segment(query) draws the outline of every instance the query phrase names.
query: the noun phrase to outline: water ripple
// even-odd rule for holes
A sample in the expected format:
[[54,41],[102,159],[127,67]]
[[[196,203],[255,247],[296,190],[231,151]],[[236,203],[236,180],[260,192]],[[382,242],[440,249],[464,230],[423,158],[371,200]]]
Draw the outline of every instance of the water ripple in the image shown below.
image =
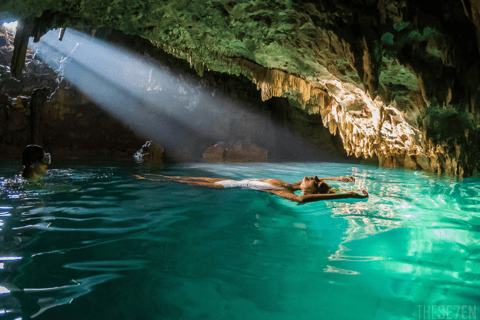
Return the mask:
[[149,262],[145,260],[129,260],[127,261],[117,260],[115,261],[91,261],[87,262],[71,263],[64,265],[65,268],[69,268],[79,270],[102,271],[107,271],[111,272],[114,271],[133,270],[145,268],[145,265]]

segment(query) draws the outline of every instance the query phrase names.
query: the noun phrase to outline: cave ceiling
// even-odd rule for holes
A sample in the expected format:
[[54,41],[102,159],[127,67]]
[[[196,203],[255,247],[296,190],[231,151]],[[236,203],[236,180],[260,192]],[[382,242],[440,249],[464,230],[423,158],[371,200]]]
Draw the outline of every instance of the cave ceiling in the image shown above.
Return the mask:
[[377,157],[382,165],[420,169],[469,177],[478,169],[478,116],[480,3],[473,0],[437,1],[433,7],[429,1],[365,0],[361,1],[329,0],[312,2],[293,0],[181,0],[171,1],[149,0],[6,0],[0,7],[2,21],[20,19],[31,25],[30,36],[39,36],[48,29],[85,25],[95,28],[104,26],[130,34],[141,36],[174,56],[187,60],[200,76],[207,70],[245,76],[257,85],[264,100],[274,97],[286,97],[310,114],[321,114],[324,124],[332,134],[339,134],[348,153],[361,157]]

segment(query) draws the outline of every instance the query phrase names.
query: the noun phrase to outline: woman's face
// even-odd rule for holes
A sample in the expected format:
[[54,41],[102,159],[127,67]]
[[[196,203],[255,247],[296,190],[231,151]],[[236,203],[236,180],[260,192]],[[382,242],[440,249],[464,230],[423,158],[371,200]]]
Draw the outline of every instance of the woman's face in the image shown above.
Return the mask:
[[300,185],[300,188],[304,194],[311,194],[316,192],[318,187],[318,184],[320,181],[317,176],[313,176],[315,177],[304,177]]

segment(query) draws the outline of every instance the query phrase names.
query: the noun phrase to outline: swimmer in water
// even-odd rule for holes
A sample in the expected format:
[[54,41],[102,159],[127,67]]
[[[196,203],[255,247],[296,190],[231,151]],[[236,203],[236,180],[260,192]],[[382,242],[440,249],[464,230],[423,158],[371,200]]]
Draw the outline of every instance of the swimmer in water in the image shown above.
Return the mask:
[[[367,198],[368,194],[365,190],[361,190],[362,194],[352,191],[351,192],[339,193],[327,183],[324,181],[327,180],[349,182],[355,182],[354,177],[344,177],[318,178],[317,176],[311,177],[305,177],[300,181],[293,183],[288,183],[278,179],[251,179],[238,181],[234,180],[219,178],[195,177],[168,176],[162,175],[149,175],[153,178],[147,178],[136,175],[134,176],[140,179],[146,179],[154,181],[170,181],[182,183],[186,183],[193,186],[198,186],[218,189],[235,188],[251,189],[269,193],[300,204],[317,201],[326,200],[350,198]],[[300,190],[304,195],[297,195],[294,192]]]
[[22,158],[23,172],[22,176],[24,179],[35,180],[39,179],[44,174],[47,172],[48,165],[51,163],[51,157],[49,153],[45,153],[44,149],[40,146],[36,145],[28,145],[24,150],[22,154]]

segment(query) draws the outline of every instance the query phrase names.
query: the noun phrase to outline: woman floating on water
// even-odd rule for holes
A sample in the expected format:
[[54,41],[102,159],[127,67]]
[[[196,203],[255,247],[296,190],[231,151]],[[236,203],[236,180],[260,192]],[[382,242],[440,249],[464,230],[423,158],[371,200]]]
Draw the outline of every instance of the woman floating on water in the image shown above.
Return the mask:
[[[238,181],[229,179],[200,177],[191,177],[156,175],[148,175],[159,178],[147,178],[149,180],[156,181],[170,181],[182,183],[186,183],[193,186],[198,186],[218,189],[235,188],[251,189],[266,192],[300,204],[323,200],[351,198],[368,198],[368,193],[364,190],[362,190],[363,195],[353,191],[344,193],[336,193],[336,190],[323,180],[330,180],[348,182],[353,182],[356,180],[352,177],[342,177],[344,176],[329,178],[305,177],[300,181],[293,183],[288,183],[278,179],[251,179]],[[303,195],[297,195],[293,192],[302,190]],[[146,178],[136,175],[140,179],[146,179]]]

